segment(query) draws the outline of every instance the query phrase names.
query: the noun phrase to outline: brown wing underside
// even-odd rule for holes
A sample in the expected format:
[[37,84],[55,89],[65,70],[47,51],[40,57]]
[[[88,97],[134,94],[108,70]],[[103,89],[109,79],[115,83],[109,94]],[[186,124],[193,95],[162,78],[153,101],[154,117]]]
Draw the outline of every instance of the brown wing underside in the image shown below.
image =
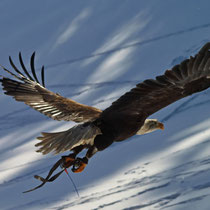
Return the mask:
[[18,75],[12,73],[12,72],[3,67],[2,68],[18,80],[9,79],[11,78],[3,77],[0,81],[3,86],[3,90],[5,90],[5,94],[12,96],[18,101],[21,101],[38,111],[53,119],[58,120],[72,121],[79,122],[84,122],[91,121],[95,119],[100,115],[101,111],[97,108],[81,104],[77,102],[59,95],[50,91],[44,87],[44,67],[42,67],[42,86],[37,78],[35,71],[34,65],[34,61],[35,53],[31,57],[31,69],[32,75],[29,74],[25,67],[20,53],[19,58],[21,66],[25,74],[21,73],[14,64],[11,58],[9,59],[11,65],[14,69]]
[[210,43],[206,43],[202,48],[197,55],[188,59],[184,60],[181,64],[174,66],[171,70],[167,70],[164,75],[158,76],[154,79],[146,80],[141,83],[137,84],[135,88],[126,93],[117,100],[108,108],[102,113],[101,117],[106,117],[112,113],[116,112],[129,113],[133,114],[134,113],[146,116],[148,116],[154,113],[168,105],[182,98],[192,94],[196,92],[202,91],[210,86],[210,47]]

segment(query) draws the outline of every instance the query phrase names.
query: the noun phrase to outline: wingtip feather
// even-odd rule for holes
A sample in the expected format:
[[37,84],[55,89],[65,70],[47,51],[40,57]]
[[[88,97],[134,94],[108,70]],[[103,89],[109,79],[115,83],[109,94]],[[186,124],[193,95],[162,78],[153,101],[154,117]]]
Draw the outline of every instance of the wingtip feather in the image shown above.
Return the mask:
[[35,60],[35,51],[34,51],[31,57],[30,66],[31,64],[31,70],[34,78],[36,82],[40,84],[37,77],[35,69],[35,64],[34,66]]

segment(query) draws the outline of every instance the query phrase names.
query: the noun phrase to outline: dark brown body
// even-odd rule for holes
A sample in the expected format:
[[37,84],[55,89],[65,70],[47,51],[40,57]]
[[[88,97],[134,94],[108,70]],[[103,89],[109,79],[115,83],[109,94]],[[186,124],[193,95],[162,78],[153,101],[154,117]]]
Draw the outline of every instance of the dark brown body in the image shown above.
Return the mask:
[[136,134],[137,132],[141,127],[143,125],[146,118],[143,116],[137,113],[132,113],[134,114],[123,112],[118,112],[112,113],[108,110],[104,112],[103,112],[101,116],[93,123],[101,129],[102,134],[95,137],[94,143],[98,150],[103,150],[114,142],[117,142],[122,141]]

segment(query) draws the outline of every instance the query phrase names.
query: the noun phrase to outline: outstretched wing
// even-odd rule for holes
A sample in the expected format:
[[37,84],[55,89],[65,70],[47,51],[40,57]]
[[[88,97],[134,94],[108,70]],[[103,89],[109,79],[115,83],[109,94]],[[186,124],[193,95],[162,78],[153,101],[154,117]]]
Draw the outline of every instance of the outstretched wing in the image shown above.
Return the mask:
[[149,117],[148,116],[154,113],[168,105],[182,98],[197,92],[207,89],[210,85],[210,43],[206,43],[202,48],[197,55],[188,59],[184,60],[181,64],[174,66],[171,70],[167,70],[164,75],[158,76],[154,79],[145,80],[141,83],[137,84],[135,88],[126,93],[117,100],[108,108],[102,113],[101,117],[108,117],[115,112],[126,113],[126,115],[133,114],[145,116]]
[[21,101],[28,105],[34,109],[56,120],[60,120],[80,122],[84,122],[91,121],[97,118],[100,114],[101,110],[90,106],[84,105],[70,99],[63,97],[56,93],[54,93],[45,88],[44,79],[44,65],[41,70],[42,86],[40,83],[36,75],[35,70],[34,63],[35,53],[32,54],[30,62],[32,75],[30,75],[25,66],[22,59],[21,53],[19,53],[19,58],[21,66],[25,74],[22,73],[15,65],[10,56],[9,59],[10,63],[13,68],[17,74],[15,74],[5,68],[5,67],[1,66],[3,69],[18,80],[14,80],[6,77],[3,77],[0,81],[1,82],[6,95],[13,96],[17,101]]

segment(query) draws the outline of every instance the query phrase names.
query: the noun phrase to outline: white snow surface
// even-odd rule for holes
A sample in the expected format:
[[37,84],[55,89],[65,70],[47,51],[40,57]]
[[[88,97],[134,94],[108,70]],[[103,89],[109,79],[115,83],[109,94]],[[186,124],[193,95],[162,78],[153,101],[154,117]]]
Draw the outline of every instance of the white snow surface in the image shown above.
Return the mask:
[[[51,90],[83,103],[104,109],[120,96],[131,88],[137,83],[161,74],[188,57],[195,54],[201,46],[210,40],[210,0],[204,0],[99,0],[91,0],[87,1],[79,0],[64,1],[52,0],[38,0],[34,1],[24,0],[0,0],[0,64],[10,68],[7,56],[11,55],[15,62],[18,63],[18,52],[21,51],[27,65],[33,51],[36,51],[36,65],[39,74],[41,65],[46,65],[46,86]],[[56,122],[29,108],[24,104],[15,101],[10,97],[4,95],[0,88],[0,209],[4,210],[41,209],[113,209],[148,209],[172,209],[209,210],[210,188],[210,118],[209,114],[210,96],[210,89],[179,101],[153,115],[152,118],[156,118],[165,123],[165,132],[159,131],[142,136],[135,136],[126,141],[114,144],[102,152],[97,153],[90,161],[83,173],[79,174],[74,174],[69,171],[77,186],[81,197],[78,197],[68,177],[64,174],[52,183],[48,183],[43,187],[37,190],[26,194],[21,193],[41,183],[33,178],[35,174],[46,176],[52,165],[59,159],[61,155],[54,156],[50,154],[45,156],[35,152],[36,137],[43,131],[49,132],[65,130],[75,124],[70,122]],[[0,75],[8,75],[1,70]]]

